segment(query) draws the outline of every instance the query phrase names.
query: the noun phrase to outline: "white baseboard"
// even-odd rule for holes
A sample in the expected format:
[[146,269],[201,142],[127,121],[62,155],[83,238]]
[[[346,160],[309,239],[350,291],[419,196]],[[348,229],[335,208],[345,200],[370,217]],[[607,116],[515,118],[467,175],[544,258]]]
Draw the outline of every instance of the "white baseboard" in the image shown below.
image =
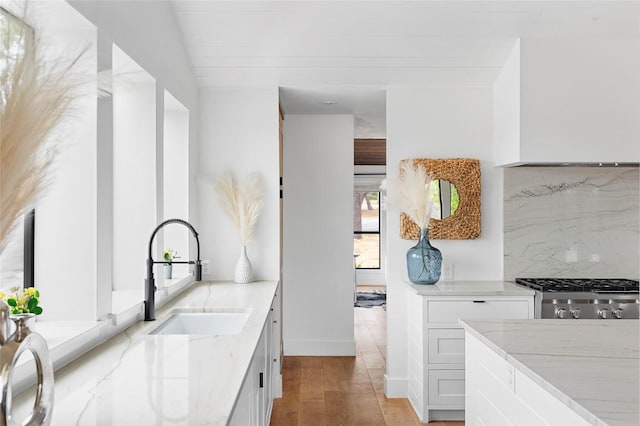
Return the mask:
[[283,351],[285,356],[355,356],[356,352],[355,340],[347,341],[329,341],[307,340],[284,340],[284,349]]
[[273,379],[273,389],[272,387],[273,394],[273,398],[276,399],[281,398],[283,397],[282,380],[282,374],[277,374]]
[[385,374],[384,379],[384,391],[387,398],[408,398],[408,383],[407,378],[392,378]]

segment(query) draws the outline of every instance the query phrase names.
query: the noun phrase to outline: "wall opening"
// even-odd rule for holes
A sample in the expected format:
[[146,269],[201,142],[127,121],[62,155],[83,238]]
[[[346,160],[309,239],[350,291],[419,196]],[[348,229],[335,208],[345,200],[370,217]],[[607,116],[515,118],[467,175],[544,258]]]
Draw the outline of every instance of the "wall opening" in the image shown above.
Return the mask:
[[[163,220],[177,218],[189,221],[189,110],[165,89],[164,96],[164,117],[163,164]],[[178,225],[170,225],[164,228],[164,248],[172,248],[180,261],[189,260],[189,239],[192,238],[189,231],[185,227]],[[189,275],[189,266],[182,264],[173,264],[172,280],[177,280]]]

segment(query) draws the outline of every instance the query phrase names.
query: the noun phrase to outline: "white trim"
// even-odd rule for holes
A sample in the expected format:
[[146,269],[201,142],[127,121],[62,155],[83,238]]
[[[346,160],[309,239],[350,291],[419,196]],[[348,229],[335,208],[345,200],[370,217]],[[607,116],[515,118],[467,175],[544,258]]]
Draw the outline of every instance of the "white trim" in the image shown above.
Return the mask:
[[384,174],[354,174],[354,192],[381,192],[380,186],[382,182],[387,176]]
[[356,356],[356,347],[355,340],[341,341],[307,340],[284,340],[284,356]]
[[277,374],[273,379],[273,385],[272,389],[273,395],[272,395],[274,399],[282,398],[283,396],[283,378],[282,374]]
[[[356,269],[356,286],[378,285],[382,285],[386,286],[386,278],[385,274],[384,269],[380,268],[381,269]],[[381,260],[381,267],[383,263]]]
[[402,378],[392,378],[385,374],[384,377],[384,393],[387,398],[407,398],[408,392],[408,382],[406,377]]
[[379,174],[386,175],[386,165],[354,165],[354,174]]

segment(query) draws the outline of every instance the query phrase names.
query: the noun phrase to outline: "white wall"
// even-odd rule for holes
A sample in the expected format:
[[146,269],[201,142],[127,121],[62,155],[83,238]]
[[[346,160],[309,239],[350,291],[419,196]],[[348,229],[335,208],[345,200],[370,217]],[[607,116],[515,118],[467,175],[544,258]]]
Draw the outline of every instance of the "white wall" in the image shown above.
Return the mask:
[[[58,142],[57,154],[46,180],[46,187],[35,204],[36,212],[35,259],[35,285],[41,291],[41,304],[45,312],[39,320],[69,319],[70,315],[80,321],[96,318],[95,305],[89,301],[95,300],[96,258],[96,134],[96,89],[90,84],[96,77],[96,28],[67,4],[61,1],[34,2],[27,8],[25,20],[36,29],[36,38],[41,40],[40,51],[50,64],[68,65],[85,47],[89,46],[74,69],[74,86],[78,98],[51,138]],[[22,16],[25,12],[21,5],[14,2],[3,2],[3,6],[18,7],[12,11],[18,16]],[[79,302],[69,311],[69,294]]]
[[155,78],[159,85],[168,90],[175,98],[192,111],[196,110],[198,94],[189,60],[173,10],[169,2],[161,1],[106,1],[70,0],[70,4],[98,27],[101,35],[116,44],[150,74]]
[[[480,238],[475,240],[433,240],[432,244],[441,250],[444,262],[455,265],[455,280],[489,280],[502,279],[502,170],[494,168],[495,164],[492,158],[492,89],[448,88],[438,89],[394,88],[387,91],[387,177],[398,177],[399,160],[411,158],[441,158],[464,157],[477,158],[481,161],[482,209],[482,226]],[[406,280],[407,282],[405,252],[416,242],[399,239],[399,211],[389,210],[387,217],[388,240],[387,261],[387,373],[385,379],[385,391],[388,397],[406,397],[407,391]]]
[[[168,2],[115,2],[93,1],[32,1],[27,9],[30,22],[36,29],[37,36],[41,37],[50,57],[72,56],[88,46],[77,76],[83,84],[78,87],[84,96],[71,112],[68,126],[63,128],[63,145],[53,165],[49,185],[36,205],[36,285],[42,292],[43,320],[92,320],[105,317],[111,308],[111,257],[112,245],[110,224],[112,219],[112,154],[109,105],[103,105],[98,122],[95,79],[99,64],[101,69],[109,69],[112,44],[116,43],[155,79],[160,93],[166,88],[192,112],[190,123],[190,146],[194,146],[197,133],[194,128],[197,105],[197,89],[171,6]],[[3,6],[16,7],[15,14],[22,15],[24,2],[2,1]],[[162,146],[162,118],[156,120],[156,145]],[[190,153],[190,180],[194,181],[196,152],[192,149]],[[142,293],[143,277],[137,274],[131,278]],[[195,212],[196,194],[189,194],[190,210]],[[69,309],[69,295],[82,302]],[[140,253],[139,265],[144,268],[145,251]],[[161,164],[157,156],[149,159],[151,164]],[[156,117],[162,117],[157,108],[162,108],[161,100],[156,107]],[[155,190],[161,190],[161,182]]]
[[197,229],[200,235],[202,258],[210,260],[209,272],[204,274],[206,278],[232,280],[234,275],[234,268],[240,252],[239,235],[231,220],[222,210],[212,181],[226,171],[231,171],[237,179],[244,179],[249,173],[256,172],[262,174],[264,207],[257,223],[253,240],[248,243],[247,253],[253,267],[255,280],[279,280],[279,129],[278,88],[274,87],[262,89],[211,89],[201,91],[199,111],[200,115],[200,142],[198,150],[198,164],[199,174],[197,184],[200,223]]
[[284,211],[283,329],[284,351],[285,355],[355,355],[353,298],[353,239],[352,211],[353,201],[353,115],[285,115],[283,159]]
[[146,263],[149,237],[158,222],[156,203],[156,92],[155,80],[116,46],[113,50],[113,69],[114,73],[113,90],[113,290],[135,290],[141,287],[141,277],[146,277]]
[[[163,220],[174,218],[189,218],[189,212],[189,115],[189,111],[169,93],[165,90],[164,103],[164,128],[163,161]],[[189,245],[193,235],[184,227],[179,225],[169,225],[164,230],[164,248],[174,248],[181,261],[188,260],[196,257],[190,256]],[[173,264],[173,278],[185,277],[189,272],[189,266],[180,264]]]
[[[162,168],[164,133],[164,91],[168,90],[189,112],[189,218],[184,218],[190,221],[198,231],[197,204],[197,193],[194,186],[197,163],[197,122],[198,92],[187,52],[182,42],[182,37],[170,2],[96,1],[68,1],[72,6],[98,27],[100,43],[99,57],[111,56],[111,47],[114,42],[156,81],[156,155],[155,160],[156,166],[156,202],[157,216],[161,217],[163,207]],[[101,159],[99,166],[101,187],[98,196],[105,212],[110,201],[109,186],[103,183],[112,180],[112,172],[103,169],[110,165],[108,159]],[[108,228],[99,225],[102,238],[99,242],[99,252],[107,252],[111,250]],[[110,135],[98,135],[101,142],[100,152],[108,155],[110,151]],[[154,255],[160,255],[162,251],[162,235],[158,235],[158,248]],[[131,278],[139,283],[140,292],[143,288],[144,275]],[[144,265],[147,256],[145,250],[136,261]],[[105,278],[108,274],[103,272],[100,278],[104,283],[109,281]],[[104,314],[106,307],[99,304],[98,310]],[[154,229],[147,229],[148,238]],[[107,295],[103,294],[100,300],[107,300]],[[109,220],[108,213],[102,220]],[[195,242],[191,237],[191,249]],[[106,133],[103,127],[100,132]]]

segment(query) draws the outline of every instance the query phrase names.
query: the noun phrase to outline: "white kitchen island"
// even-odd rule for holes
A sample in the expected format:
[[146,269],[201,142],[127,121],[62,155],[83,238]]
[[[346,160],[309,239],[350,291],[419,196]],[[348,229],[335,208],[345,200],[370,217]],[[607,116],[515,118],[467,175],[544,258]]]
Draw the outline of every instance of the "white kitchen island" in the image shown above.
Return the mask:
[[[236,284],[229,282],[200,282],[158,310],[156,321],[137,323],[55,373],[55,399],[51,424],[55,426],[84,425],[101,425],[138,426],[163,424],[172,425],[205,425],[248,424],[263,425],[267,423],[274,389],[278,389],[279,368],[272,368],[279,363],[279,347],[277,293],[278,283],[272,280],[247,284]],[[238,335],[155,335],[149,334],[167,318],[177,312],[249,312],[248,320]],[[33,403],[32,389],[14,399],[15,420],[21,422]],[[268,342],[273,344],[274,353],[269,354]],[[276,385],[269,387],[270,380]]]
[[466,389],[465,422],[466,426],[483,424],[556,425],[640,425],[639,407],[640,363],[639,341],[640,323],[636,320],[507,320],[485,321],[460,320],[465,331]]

